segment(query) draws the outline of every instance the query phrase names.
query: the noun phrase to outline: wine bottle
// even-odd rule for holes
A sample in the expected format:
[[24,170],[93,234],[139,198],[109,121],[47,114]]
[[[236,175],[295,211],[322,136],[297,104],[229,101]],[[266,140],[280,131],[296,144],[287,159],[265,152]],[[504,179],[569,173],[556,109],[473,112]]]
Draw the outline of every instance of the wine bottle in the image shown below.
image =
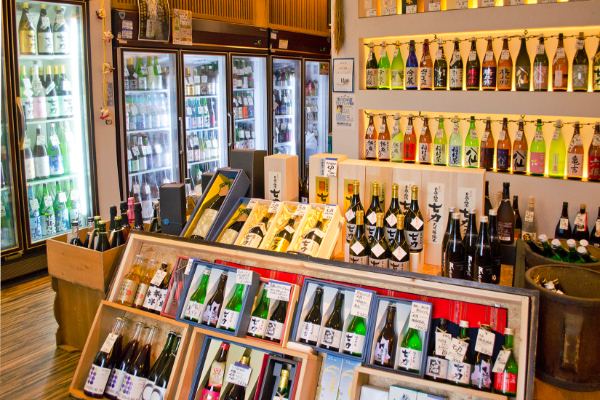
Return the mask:
[[365,140],[364,144],[365,148],[365,159],[370,160],[377,160],[377,134],[375,133],[375,129],[373,115],[369,113],[369,122],[365,136]]
[[[540,236],[539,234],[539,239],[542,245],[543,251],[543,255],[548,258],[554,259],[560,261],[560,256],[557,255],[552,247],[551,247],[546,235],[545,234],[541,234]],[[526,233],[525,233],[524,235],[530,235]]]
[[489,117],[487,117],[486,126],[482,138],[480,152],[480,167],[485,169],[489,171],[493,170],[494,164],[495,143],[491,128],[491,122]]
[[137,289],[141,281],[141,276],[143,273],[142,267],[144,263],[144,259],[141,255],[137,255],[136,260],[132,266],[130,271],[125,277],[122,282],[118,297],[116,303],[121,304],[127,306],[131,306],[134,300]]
[[[450,384],[465,387],[469,387],[472,367],[472,361],[467,347],[467,351],[461,362],[449,361],[447,380]],[[459,324],[460,332],[458,337],[459,341],[468,342],[469,338],[468,332],[469,326],[469,322],[467,321],[461,320]]]
[[493,208],[490,198],[489,191],[489,181],[486,180],[485,190],[484,211],[484,215],[488,216],[489,215],[489,211]]
[[151,232],[157,233],[161,233],[161,228],[158,214],[159,212],[159,201],[153,201],[152,204],[153,214],[148,231]]
[[228,180],[220,185],[218,195],[213,197],[207,204],[206,208],[204,209],[203,213],[193,231],[191,237],[204,240],[207,234],[222,206],[227,196],[232,183],[232,182]]
[[458,116],[454,116],[454,124],[452,133],[450,137],[449,144],[449,156],[448,165],[456,167],[462,167],[462,138],[459,127],[459,121]]
[[419,163],[424,164],[431,164],[432,156],[431,149],[432,151],[432,139],[431,134],[428,123],[428,118],[425,114],[423,121],[423,125],[419,139]]
[[363,207],[360,200],[360,183],[357,179],[353,183],[353,194],[348,210],[345,215],[346,217],[346,242],[349,243],[354,235],[356,228],[356,215],[359,210],[364,211]]
[[151,353],[154,336],[157,330],[155,326],[148,327],[149,331],[144,345],[127,371],[123,380],[118,396],[118,400],[139,400],[142,394],[149,373],[151,361]]
[[381,45],[380,56],[379,62],[377,68],[377,73],[378,81],[377,83],[378,89],[390,89],[391,71],[391,67],[386,48],[386,43],[384,40]]
[[599,208],[597,218],[594,223],[593,226],[590,236],[589,243],[598,248],[600,248],[600,206]]
[[104,390],[104,396],[112,400],[116,400],[126,373],[133,362],[138,352],[139,342],[143,331],[145,327],[145,324],[141,322],[137,322],[134,329],[134,333],[131,339],[122,351],[120,356],[117,360],[110,374],[108,381]]
[[376,229],[377,217],[377,213],[383,213],[383,210],[380,204],[380,199],[379,182],[371,182],[371,203],[366,213],[366,222],[367,238],[370,243],[374,234]]
[[448,143],[444,126],[444,120],[442,115],[439,116],[438,128],[435,135],[433,146],[433,163],[436,165],[442,165],[444,166],[448,164],[448,158],[446,149]]
[[[246,392],[246,387],[241,385],[235,384],[231,384],[226,390],[223,396],[222,395],[222,400],[244,400]],[[249,363],[249,357],[241,356],[240,363],[247,366]]]
[[494,373],[494,393],[502,394],[508,396],[516,396],[518,375],[518,365],[513,355],[514,345],[514,331],[510,328],[505,328],[504,332],[505,338],[505,342],[503,349],[510,352],[508,359],[502,373]]
[[452,236],[448,239],[446,261],[444,267],[444,276],[446,277],[458,279],[464,279],[465,276],[466,258],[465,248],[461,236],[460,222],[461,213],[454,213],[452,217],[453,221]]
[[369,53],[367,62],[366,67],[366,89],[378,89],[378,63],[373,50],[374,46],[373,42],[369,42]]
[[420,211],[418,201],[418,186],[411,186],[411,204],[405,215],[405,225],[406,239],[409,243],[411,252],[421,252],[423,249],[423,238],[424,226],[423,217]]
[[230,348],[230,343],[223,342],[220,347],[218,356],[212,363],[209,372],[209,376],[206,383],[202,389],[200,399],[219,399],[222,388],[229,348]]
[[353,355],[358,357],[362,356],[364,348],[364,344],[366,333],[366,320],[362,317],[352,315],[352,319],[348,326],[346,333],[344,337],[343,352],[344,354]]
[[589,72],[589,62],[586,50],[585,49],[585,39],[584,32],[580,32],[576,44],[576,52],[573,60],[572,71],[572,88],[574,92],[577,91],[587,92],[588,88]]
[[205,302],[208,283],[210,278],[211,270],[205,267],[199,285],[191,297],[186,308],[184,315],[184,319],[196,322],[198,322],[202,311],[202,308]]
[[349,259],[350,263],[369,265],[369,260],[370,248],[363,220],[364,218],[364,211],[359,209],[356,213],[356,229],[349,246]]
[[600,91],[600,42],[599,45],[597,49],[593,59],[592,80],[592,88],[594,92],[596,92]]
[[548,91],[548,83],[549,81],[548,76],[549,70],[548,72],[549,63],[547,55],[545,50],[544,37],[541,33],[539,37],[539,42],[536,49],[536,55],[534,59],[533,66],[533,91]]
[[537,217],[535,213],[535,199],[530,196],[528,202],[528,208],[525,215],[522,226],[522,235],[529,234],[534,241],[537,237],[537,233],[538,229],[537,224]]
[[178,336],[176,332],[170,331],[167,336],[163,349],[154,363],[149,372],[140,400],[150,400],[154,385],[158,377],[167,365],[173,350],[177,348],[181,339],[181,335]]
[[396,237],[398,217],[401,213],[399,201],[398,196],[398,191],[399,187],[398,184],[392,184],[392,199],[388,210],[385,215],[384,219],[385,237],[388,243],[391,244],[394,238]]
[[466,68],[466,90],[480,90],[480,62],[477,51],[476,44],[476,40],[474,36],[471,40],[471,46],[467,63]]
[[322,313],[321,309],[323,293],[323,289],[321,287],[317,287],[315,293],[312,305],[308,312],[304,318],[300,331],[299,342],[311,345],[316,347],[319,336],[322,320]]
[[526,39],[523,34],[521,37],[521,44],[519,52],[516,60],[515,67],[515,89],[518,91],[529,91],[530,89],[531,62],[527,50]]
[[421,90],[432,90],[432,79],[433,65],[430,54],[429,49],[429,40],[424,38],[423,46],[423,50],[421,60],[419,66],[419,85]]
[[344,325],[343,321],[344,317],[344,292],[338,291],[335,297],[335,301],[333,310],[326,322],[322,331],[320,348],[322,348],[334,351],[339,351]]
[[468,133],[465,139],[465,146],[464,153],[465,167],[476,168],[479,166],[479,154],[478,156],[479,148],[479,142],[478,135],[475,124],[475,117],[471,115],[470,125]]
[[[600,181],[600,122],[597,121],[595,124],[594,131],[588,152],[588,180],[593,181]],[[599,71],[599,81],[600,79],[600,69]],[[600,59],[600,53],[599,56]]]
[[514,234],[515,240],[516,240],[521,238],[522,230],[522,221],[518,207],[518,196],[514,195],[516,196],[513,196],[513,202],[512,206],[515,217],[515,225]]
[[498,63],[498,78],[497,82],[499,91],[510,91],[512,88],[512,84],[513,64],[511,55],[509,49],[507,36],[505,35],[503,38],[503,44],[500,56]]
[[299,253],[308,255],[312,257],[316,257],[317,256],[323,239],[326,234],[322,231],[323,225],[322,215],[321,215],[314,228],[310,229],[304,236],[301,240],[298,249]]
[[305,172],[303,181],[302,179],[302,184],[299,192],[300,194],[300,201],[303,203],[308,203],[309,195],[309,164],[307,161],[305,164]]
[[527,164],[527,151],[528,153],[527,139],[524,133],[523,124],[522,119],[519,119],[519,123],[517,133],[516,131],[513,147],[513,167],[512,169],[513,173],[522,174],[526,174]]
[[293,236],[295,232],[294,225],[296,221],[295,218],[290,218],[285,226],[277,232],[269,249],[271,251],[279,252],[284,253],[286,252],[292,240]]
[[398,339],[395,328],[396,306],[389,304],[386,311],[385,323],[379,335],[375,344],[373,364],[390,368],[394,368],[394,364],[396,353],[396,348]]
[[448,70],[448,66],[446,58],[444,52],[443,43],[443,39],[439,37],[438,42],[438,49],[436,53],[436,57],[433,70],[434,76],[434,90],[447,90],[448,83],[447,80]]
[[227,331],[235,332],[239,318],[239,315],[241,311],[244,296],[245,286],[244,284],[236,284],[233,294],[226,306],[221,319],[220,324],[220,329],[229,330]]
[[126,201],[121,201],[120,204],[120,208],[121,216],[123,227],[123,233],[125,237],[126,240],[128,236],[131,228],[130,223],[128,216],[128,206]]
[[[574,126],[574,132],[567,153],[567,178],[572,179],[581,180],[583,176],[584,152],[583,143],[580,131],[580,126],[578,121],[575,121]],[[36,171],[36,177],[37,175],[37,169]]]
[[502,202],[498,208],[498,225],[497,227],[501,244],[511,244],[514,242],[515,216],[510,201],[510,183],[504,181],[503,186]]
[[490,210],[489,219],[489,237],[491,248],[491,252],[493,265],[492,268],[492,284],[500,284],[501,269],[502,249],[501,242],[499,237],[498,230],[497,214],[496,210]]
[[58,5],[55,9],[55,18],[54,25],[52,28],[53,36],[54,54],[61,55],[67,55],[70,53],[70,49],[71,37],[69,33],[69,26],[65,20],[65,13],[66,9]]
[[285,326],[285,322],[287,313],[288,303],[287,301],[279,301],[279,303],[275,309],[268,322],[265,334],[265,339],[276,343],[280,343],[282,338]]
[[377,215],[376,229],[369,244],[370,248],[369,261],[369,265],[371,266],[383,268],[389,268],[389,247],[388,242],[385,237],[385,231],[383,227],[383,213],[379,212]]
[[390,252],[389,267],[391,269],[406,271],[410,271],[410,248],[408,244],[404,230],[404,222],[405,218],[403,214],[398,215],[397,231],[389,245]]
[[459,42],[458,38],[455,38],[454,43],[454,48],[449,68],[449,84],[450,90],[463,90],[463,61],[460,53]]
[[400,124],[400,116],[397,112],[394,119],[395,121],[392,131],[391,145],[390,156],[392,162],[402,162],[404,159],[404,135],[401,129]]
[[585,240],[589,240],[588,219],[586,208],[586,204],[581,204],[579,213],[576,215],[575,219],[572,233],[571,237],[578,241]]
[[175,343],[173,344],[171,352],[168,356],[165,363],[164,368],[162,368],[162,372],[159,372],[153,384],[153,387],[150,396],[147,398],[144,397],[144,400],[153,399],[160,400],[164,399],[168,385],[175,362],[179,345],[181,341],[181,335],[178,335],[175,340]]
[[487,41],[487,46],[485,56],[483,61],[482,70],[482,90],[496,90],[496,79],[497,63],[494,54],[492,44],[492,40],[491,36],[488,36]]
[[267,225],[269,221],[268,215],[265,215],[258,224],[252,227],[247,233],[244,239],[241,244],[242,247],[258,248],[262,242],[267,231]]
[[142,205],[140,202],[136,202],[134,206],[134,224],[133,229],[136,230],[145,231],[144,226],[142,214]]
[[139,309],[141,309],[143,305],[146,295],[153,277],[158,267],[156,260],[151,259],[148,264],[143,275],[140,280],[134,299],[132,307]]
[[437,350],[438,335],[447,334],[448,328],[448,320],[444,318],[440,318],[435,333],[435,345],[430,347],[433,348],[428,355],[425,371],[425,379],[441,382],[445,382],[448,370],[448,361],[445,357],[445,353],[439,354]]
[[598,259],[590,255],[587,249],[587,247],[589,244],[587,240],[583,239],[580,241],[580,245],[577,249],[577,253],[578,252],[584,264],[585,263],[597,263]]
[[[409,328],[400,343],[400,355],[398,363],[398,369],[405,371],[416,373],[420,372],[422,353],[422,342],[417,329]],[[409,315],[404,326],[408,326]]]
[[390,140],[391,138],[387,123],[387,118],[385,112],[382,116],[382,122],[380,126],[377,138],[377,158],[381,161],[390,161]]
[[152,312],[159,315],[162,311],[164,303],[167,293],[170,280],[170,276],[168,272],[168,262],[162,262],[160,269],[155,276],[163,271],[165,272],[164,277],[161,282],[159,286],[155,290],[155,295],[156,299],[154,308]]
[[123,332],[126,319],[118,316],[111,332],[107,337],[102,347],[95,357],[93,361],[83,390],[85,395],[95,398],[103,398],[103,394],[111,372],[117,361],[121,356],[123,336]]
[[555,230],[555,234],[554,237],[558,239],[571,239],[572,231],[569,219],[568,208],[568,202],[563,202],[562,212]]
[[404,157],[403,155],[404,162],[410,163],[414,163],[416,160],[416,147],[417,143],[416,136],[414,132],[413,119],[412,114],[408,114],[408,122],[406,127],[406,131],[404,137]]
[[399,42],[396,42],[395,46],[394,55],[391,67],[391,82],[392,90],[400,90],[404,89],[404,75],[405,69]]
[[[477,238],[474,253],[475,255],[473,269],[474,273],[473,280],[482,283],[492,283],[493,267],[494,267],[493,262],[491,244],[489,234],[488,221],[488,217],[484,216],[480,216],[480,225],[479,234]],[[496,210],[491,210],[490,219],[495,211]]]
[[[491,392],[492,390],[492,371],[493,363],[492,356],[481,352],[477,352],[475,357],[472,375],[470,384],[471,388],[477,389],[482,391]],[[480,329],[491,333],[491,326],[484,324],[480,324]]]
[[216,290],[206,304],[202,318],[201,324],[207,325],[211,327],[216,327],[219,320],[220,315],[224,300],[224,291],[228,276],[227,273],[222,273]]
[[454,226],[453,221],[453,215],[457,209],[454,207],[449,207],[448,212],[448,219],[446,225],[446,229],[443,237],[442,246],[442,272],[445,277],[445,268],[447,257],[447,246],[451,236],[453,235],[452,231]]
[[474,280],[476,271],[474,263],[475,263],[476,250],[478,235],[477,228],[476,213],[476,209],[469,209],[469,216],[467,228],[464,238],[465,258],[465,262],[464,279],[470,280]]
[[405,90],[418,90],[418,84],[419,64],[415,52],[415,41],[410,39],[409,46],[409,54],[407,60],[405,71]]
[[[568,61],[565,50],[563,41],[564,39],[563,33],[559,33],[558,39],[558,43],[553,62],[553,69],[552,73],[553,77],[553,91],[567,91],[568,87]],[[558,126],[558,120],[557,123]]]
[[288,384],[290,372],[287,370],[282,368],[278,388],[274,397],[274,400],[288,400],[290,395]]

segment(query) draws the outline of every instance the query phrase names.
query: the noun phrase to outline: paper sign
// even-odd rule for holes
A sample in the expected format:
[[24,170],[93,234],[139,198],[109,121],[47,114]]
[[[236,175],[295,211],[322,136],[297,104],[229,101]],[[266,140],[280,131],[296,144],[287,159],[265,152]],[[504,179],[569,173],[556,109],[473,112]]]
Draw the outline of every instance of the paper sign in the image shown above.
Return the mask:
[[331,177],[335,178],[337,175],[337,159],[333,158],[325,158],[324,169],[323,173],[324,172],[323,176],[327,177]]
[[280,39],[279,42],[279,49],[287,49],[288,47],[288,40]]
[[467,351],[469,345],[468,341],[463,341],[456,338],[453,338],[449,349],[446,355],[446,359],[453,362],[462,362]]
[[445,183],[439,183],[429,182],[427,185],[426,220],[427,223],[425,227],[425,242],[427,243],[442,244],[444,233],[444,222],[447,218],[447,208],[444,203]]
[[323,219],[325,220],[329,220],[333,218],[335,212],[336,206],[326,206],[323,213]]
[[501,373],[503,372],[510,355],[511,351],[512,350],[501,350],[499,353],[493,368],[492,372],[495,373]]
[[373,254],[375,254],[376,257],[378,257],[385,251],[382,246],[378,243],[371,249],[371,250]]
[[158,286],[160,286],[164,279],[164,278],[167,274],[167,272],[161,269],[157,270],[152,280],[151,281],[151,285]]
[[457,1],[456,2],[456,9],[468,9],[468,0],[459,0]]
[[309,205],[307,204],[299,204],[296,209],[296,211],[292,214],[292,218],[299,216],[304,216],[306,213],[309,207]]
[[273,214],[277,213],[278,209],[282,203],[281,202],[273,201],[270,205],[268,210],[267,213],[271,213]]
[[369,291],[365,291],[358,289],[355,292],[351,309],[350,314],[358,317],[367,318],[369,312],[371,300],[373,293]]
[[376,17],[377,15],[377,10],[375,9],[370,9],[366,11],[366,17]]
[[288,302],[290,297],[291,285],[292,284],[270,281],[268,286],[267,297],[273,300],[278,300]]
[[113,334],[114,333],[109,333],[102,347],[101,348],[101,352],[108,353],[112,350],[113,346],[119,335]]
[[479,329],[475,349],[475,351],[491,356],[493,353],[495,339],[495,335],[491,332],[487,331],[483,329]]
[[247,205],[246,208],[248,210],[252,210],[254,206],[255,206],[258,201],[258,199],[251,199]]
[[236,284],[251,285],[252,281],[253,271],[249,270],[238,269],[236,272]]
[[193,264],[193,260],[194,259],[190,258],[187,263],[184,273],[184,275],[189,275],[190,269],[191,271],[191,267]]
[[431,305],[417,302],[413,302],[411,312],[409,319],[409,328],[415,329],[423,331],[427,331],[429,326],[429,317],[431,310]]
[[457,194],[457,203],[458,208],[457,212],[461,213],[461,234],[464,236],[467,228],[469,212],[469,208],[476,208],[477,200],[476,193],[476,189],[472,188],[462,187],[458,187]]
[[398,226],[397,225],[397,218],[395,214],[393,213],[386,218],[386,220],[389,226],[394,227]]
[[178,9],[173,9],[173,44],[192,45],[192,15],[191,11]]
[[451,345],[452,339],[452,335],[448,333],[436,332],[436,345],[435,350],[436,356],[440,356],[444,357],[446,356]]
[[227,382],[244,387],[248,385],[252,369],[250,367],[239,362],[235,362],[235,364],[230,365],[230,366],[226,379]]

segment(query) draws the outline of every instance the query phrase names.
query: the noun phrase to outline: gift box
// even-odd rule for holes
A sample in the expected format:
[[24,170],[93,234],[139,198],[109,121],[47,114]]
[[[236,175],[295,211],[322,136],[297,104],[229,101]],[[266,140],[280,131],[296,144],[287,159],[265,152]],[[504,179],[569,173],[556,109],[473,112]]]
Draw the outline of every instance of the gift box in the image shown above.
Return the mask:
[[[293,235],[290,241],[287,245],[288,247],[282,252],[287,252],[290,248],[291,243],[292,243],[299,238],[300,230],[304,225],[310,212],[310,205],[304,203],[290,202],[285,202],[281,203],[274,203],[279,205],[279,212],[277,216],[273,221],[272,228],[268,230],[259,248],[265,250],[270,250],[275,251],[275,249],[283,250],[276,241],[276,236],[282,229],[286,229]],[[288,225],[290,218],[294,218],[295,222],[293,226]]]
[[274,154],[264,158],[265,167],[264,170],[264,199],[271,200],[290,201],[299,202],[299,174],[298,155]]
[[408,389],[393,385],[390,389],[388,396],[388,400],[417,400],[418,392],[414,390]]
[[161,233],[173,235],[180,235],[184,225],[186,224],[186,201],[185,184],[171,183],[159,186],[160,202]]
[[247,207],[252,198],[242,197],[238,201],[230,211],[228,217],[222,225],[215,228],[211,233],[208,240],[226,244],[233,244],[238,237],[240,232],[243,227],[238,231],[232,230],[227,231],[232,225],[238,221],[243,222],[247,221],[248,216],[250,212]]
[[350,400],[351,392],[354,379],[355,379],[354,370],[356,367],[361,366],[362,362],[355,360],[348,359],[344,359],[341,373],[341,377],[338,392],[338,396],[337,400]]
[[249,150],[236,149],[231,150],[230,161],[230,168],[243,170],[250,181],[250,185],[247,191],[244,195],[246,197],[260,197],[264,194],[265,181],[264,183],[265,158],[267,155],[267,151],[263,150]]
[[375,386],[367,385],[363,385],[361,388],[360,400],[388,400],[388,391]]
[[[263,243],[265,238],[275,229],[275,223],[283,211],[284,202],[266,200],[252,199],[247,204],[246,209],[250,211],[246,222],[242,228],[234,244],[238,246],[254,248],[259,248]],[[269,219],[266,225],[262,227],[263,237],[261,238],[257,235],[248,235],[251,229],[261,223],[262,220],[266,215]]]
[[284,369],[289,371],[288,389],[290,394],[288,398],[290,399],[294,399],[299,379],[302,363],[297,361],[292,360],[273,355],[269,355],[266,364],[265,368],[262,374],[258,391],[255,400],[269,400],[278,399],[277,392],[281,378],[281,371]]
[[[330,259],[343,251],[343,235],[342,230],[344,219],[341,214],[339,207],[335,205],[326,205],[315,203],[310,205],[310,209],[306,215],[304,224],[299,228],[289,247],[288,252],[297,252],[319,258]],[[310,250],[308,243],[303,239],[310,229],[314,229],[321,214],[323,219],[322,234],[322,240],[316,254]]]
[[330,354],[326,354],[325,356],[320,385],[321,389],[319,400],[337,400],[339,386],[341,378],[341,373],[343,366],[344,358]]
[[320,153],[312,156],[309,159],[309,203],[334,204],[338,204],[338,171],[339,163],[347,159],[347,155],[341,154]]

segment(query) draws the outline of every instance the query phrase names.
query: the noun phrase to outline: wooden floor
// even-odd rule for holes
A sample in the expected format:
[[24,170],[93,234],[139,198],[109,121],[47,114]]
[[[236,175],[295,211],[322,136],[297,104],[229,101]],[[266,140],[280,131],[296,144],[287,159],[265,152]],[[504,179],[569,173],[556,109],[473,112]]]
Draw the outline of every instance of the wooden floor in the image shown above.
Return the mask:
[[[1,295],[0,376],[0,400],[67,399],[69,386],[79,359],[79,353],[68,353],[56,347],[55,334],[57,326],[53,312],[53,306],[55,294],[51,287],[50,277],[42,274],[35,277],[30,277],[24,282],[16,284],[2,285]],[[600,392],[584,393],[566,391],[544,383],[535,379],[533,400],[600,400]]]

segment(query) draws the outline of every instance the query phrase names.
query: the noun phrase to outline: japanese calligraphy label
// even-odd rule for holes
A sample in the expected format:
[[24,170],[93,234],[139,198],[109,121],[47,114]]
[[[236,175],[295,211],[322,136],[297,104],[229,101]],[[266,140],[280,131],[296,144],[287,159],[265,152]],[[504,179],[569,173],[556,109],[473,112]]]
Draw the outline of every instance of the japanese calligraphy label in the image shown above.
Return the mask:
[[411,187],[416,185],[415,182],[409,181],[398,181],[399,189],[399,200],[400,204],[403,208],[402,212],[405,213],[409,207],[411,202]]
[[409,328],[415,329],[423,331],[427,331],[429,326],[429,318],[431,310],[431,305],[417,302],[413,302],[412,305],[409,321]]
[[316,177],[316,202],[319,203],[325,204],[329,203],[329,177]]
[[281,191],[282,187],[282,182],[281,173],[277,172],[269,171],[268,176],[268,200],[280,200]]
[[447,218],[447,211],[444,202],[445,187],[444,183],[437,183],[429,182],[427,185],[427,200],[426,205],[427,209],[426,214],[425,237],[425,242],[430,243],[441,244],[443,239],[444,231],[444,222]]
[[335,178],[337,175],[337,167],[338,163],[336,158],[327,158],[323,160],[322,169],[322,176]]
[[493,368],[492,372],[495,373],[501,373],[503,372],[510,355],[511,351],[512,350],[501,350],[499,353]]
[[463,341],[456,338],[453,338],[449,349],[445,357],[450,361],[459,363],[462,362],[467,351],[469,345],[468,341]]
[[239,362],[235,362],[235,364],[230,365],[230,366],[226,379],[227,382],[244,387],[248,385],[252,369],[250,367]]
[[461,232],[464,237],[467,227],[469,212],[469,208],[477,208],[477,204],[476,189],[472,188],[462,187],[458,187],[457,194],[457,201],[458,211],[461,215]]
[[451,345],[452,339],[452,335],[448,333],[440,332],[436,331],[435,335],[436,339],[435,349],[436,355],[441,356],[446,356]]
[[358,317],[367,318],[368,316],[372,295],[373,293],[369,291],[365,291],[358,289],[355,292],[351,309],[350,314]]
[[267,296],[270,299],[284,301],[288,302],[290,298],[291,284],[279,282],[270,281],[268,289]]
[[250,270],[237,269],[236,274],[236,284],[248,285],[252,285],[252,280],[253,272]]
[[184,272],[184,275],[188,275],[190,271],[194,261],[192,258],[189,258]]

